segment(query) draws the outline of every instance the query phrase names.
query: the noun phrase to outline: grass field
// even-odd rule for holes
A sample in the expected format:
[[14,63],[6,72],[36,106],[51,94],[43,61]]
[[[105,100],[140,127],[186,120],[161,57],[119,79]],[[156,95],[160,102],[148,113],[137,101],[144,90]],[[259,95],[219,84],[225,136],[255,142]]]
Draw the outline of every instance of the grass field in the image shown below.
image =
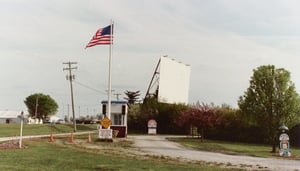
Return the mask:
[[91,171],[137,171],[142,170],[157,171],[155,170],[164,171],[169,171],[167,170],[178,171],[187,170],[192,171],[205,170],[209,171],[224,170],[241,170],[239,169],[225,169],[213,164],[201,162],[197,163],[184,163],[159,156],[148,156],[130,155],[124,149],[130,148],[130,142],[122,141],[112,143],[106,142],[97,142],[93,141],[92,144],[86,145],[85,136],[76,137],[75,143],[70,144],[67,137],[65,138],[55,139],[55,142],[49,142],[46,139],[38,140],[25,141],[26,149],[0,150],[0,157],[1,155],[0,166],[1,170],[38,170],[42,171],[44,170],[51,171],[62,170],[66,171],[70,170]]
[[[189,162],[181,162],[177,159],[173,159],[162,156],[154,156],[137,154],[137,149],[134,149],[129,141],[118,140],[114,142],[101,142],[95,141],[97,137],[96,133],[92,134],[93,143],[87,143],[87,135],[75,136],[75,143],[68,143],[69,137],[54,137],[54,142],[48,142],[49,138],[36,140],[26,140],[22,143],[27,147],[24,149],[12,149],[0,150],[0,157],[1,155],[0,166],[1,170],[73,170],[118,171],[128,170],[132,171],[145,170],[170,170],[174,171],[189,170],[206,170],[210,171],[219,170],[243,170],[241,169],[225,169],[226,165],[222,164],[202,162],[191,163]],[[202,144],[199,139],[183,138],[170,139],[190,148],[209,151],[219,152],[236,155],[246,155],[264,157],[277,157],[270,153],[271,146],[227,142],[206,140]],[[55,125],[24,125],[24,135],[35,135],[48,134],[52,131],[55,133],[67,133],[73,131],[73,125],[61,124]],[[16,124],[4,124],[0,126],[0,137],[13,136],[19,134],[20,125]],[[85,131],[96,130],[96,125],[77,125],[78,132]],[[293,159],[300,159],[300,150],[291,148]]]
[[[54,134],[59,133],[66,133],[73,132],[73,125],[71,124],[53,124],[55,125],[47,124],[24,124],[23,127],[23,135],[46,135],[51,133],[51,130]],[[0,124],[0,137],[8,137],[19,136],[20,132],[20,124]],[[96,130],[96,125],[87,125],[77,124],[77,132],[84,131]]]
[[[170,138],[169,140],[177,142],[187,147],[206,151],[218,152],[227,154],[238,155],[246,155],[258,157],[278,157],[279,153],[270,153],[271,149],[271,145],[265,145],[251,144],[241,143],[227,142],[221,141],[205,140],[202,144],[199,139],[195,138]],[[291,159],[299,159],[300,161],[300,149],[294,148],[292,146],[291,151],[292,155]]]

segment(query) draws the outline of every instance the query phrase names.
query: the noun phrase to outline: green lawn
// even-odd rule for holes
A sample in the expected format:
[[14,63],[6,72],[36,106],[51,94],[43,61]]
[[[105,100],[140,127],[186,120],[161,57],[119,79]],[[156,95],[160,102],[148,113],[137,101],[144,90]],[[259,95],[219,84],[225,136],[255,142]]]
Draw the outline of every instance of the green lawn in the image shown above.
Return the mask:
[[[142,156],[134,154],[127,154],[125,150],[131,150],[131,143],[127,141],[120,141],[112,143],[95,141],[98,135],[95,132],[92,136],[94,140],[91,145],[98,148],[92,149],[86,147],[87,135],[75,136],[75,140],[81,143],[68,144],[69,137],[54,137],[54,143],[48,142],[48,139],[34,140],[26,140],[22,143],[27,147],[26,149],[0,150],[0,157],[1,155],[0,166],[1,170],[92,170],[99,171],[106,170],[110,171],[121,170],[170,170],[174,171],[187,170],[233,170],[231,169],[223,169],[224,165],[219,165],[212,163],[201,162],[195,163],[190,163],[178,162],[178,160],[168,158],[161,156]],[[271,147],[269,146],[259,145],[206,140],[202,144],[199,139],[183,138],[173,138],[170,140],[178,142],[190,148],[209,151],[219,152],[236,155],[246,155],[264,157],[275,157],[270,153]],[[24,127],[24,135],[32,135],[49,134],[51,130],[55,133],[67,133],[73,131],[73,125],[64,124],[50,125],[26,125]],[[4,124],[0,126],[0,137],[14,136],[19,134],[20,124]],[[96,125],[77,125],[78,132],[83,131],[96,130]],[[291,152],[294,158],[300,159],[300,150],[292,148]]]
[[[187,147],[206,151],[219,152],[227,154],[240,155],[246,155],[260,157],[273,157],[278,156],[278,153],[270,153],[271,149],[271,145],[266,145],[250,144],[242,143],[226,142],[222,141],[206,140],[202,143],[201,144],[200,139],[194,138],[170,138],[169,140],[177,142]],[[294,160],[295,159],[300,159],[300,149],[294,148],[292,146],[291,151]]]
[[[53,124],[55,125],[47,124],[24,124],[23,127],[23,135],[37,135],[50,134],[52,130],[53,134],[57,133],[64,133],[73,132],[73,125],[71,124]],[[20,124],[0,124],[0,137],[4,137],[19,136],[20,132]],[[84,131],[96,130],[97,125],[87,125],[77,124],[77,132]]]
[[[66,171],[70,170],[91,171],[133,171],[145,170],[154,171],[158,170],[163,171],[171,170],[174,171],[183,171],[187,170],[191,171],[206,170],[210,171],[225,170],[233,170],[231,169],[225,169],[218,166],[212,166],[207,163],[202,162],[196,163],[182,163],[164,158],[154,157],[145,159],[141,156],[128,156],[123,153],[115,154],[108,152],[112,146],[116,146],[120,148],[126,148],[131,145],[123,141],[111,143],[107,142],[95,142],[94,140],[92,145],[100,146],[103,149],[87,149],[81,147],[80,143],[76,145],[67,143],[67,138],[61,138],[54,141],[61,141],[61,143],[54,142],[54,143],[49,142],[45,139],[43,140],[37,140],[25,141],[24,143],[27,147],[27,149],[4,150],[0,150],[0,157],[1,155],[0,166],[1,170],[38,170],[42,171],[44,170],[51,171],[62,170]],[[86,138],[84,136],[76,137],[77,142],[79,137]]]

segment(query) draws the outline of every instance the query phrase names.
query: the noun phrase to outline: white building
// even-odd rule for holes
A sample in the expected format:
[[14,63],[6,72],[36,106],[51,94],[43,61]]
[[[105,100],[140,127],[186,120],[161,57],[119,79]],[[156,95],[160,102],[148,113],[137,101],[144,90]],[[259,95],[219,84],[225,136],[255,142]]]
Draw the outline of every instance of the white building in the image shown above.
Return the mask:
[[43,124],[43,121],[40,119],[29,117],[28,118],[27,123],[30,124]]
[[[42,119],[33,118],[29,117],[27,123],[30,124],[43,124],[44,123]],[[46,122],[51,123],[56,123],[60,120],[62,120],[58,117],[56,116],[52,116],[48,119],[46,119]]]
[[24,121],[26,124],[28,119],[29,113],[27,111],[12,111],[6,110],[4,111],[0,111],[0,124],[7,124],[16,123],[20,123],[21,120],[20,119],[18,116],[20,116],[22,112],[23,112],[24,120]]
[[[20,123],[21,120],[20,119],[18,116],[20,116],[22,111],[12,111],[6,110],[4,111],[0,111],[0,124],[11,124]],[[30,117],[28,111],[24,111],[23,113],[24,119],[24,123],[31,124],[43,124],[43,121],[40,119],[38,119]],[[57,123],[59,119],[60,120],[62,120],[58,117],[56,116],[52,116],[49,118],[49,122],[53,123]]]

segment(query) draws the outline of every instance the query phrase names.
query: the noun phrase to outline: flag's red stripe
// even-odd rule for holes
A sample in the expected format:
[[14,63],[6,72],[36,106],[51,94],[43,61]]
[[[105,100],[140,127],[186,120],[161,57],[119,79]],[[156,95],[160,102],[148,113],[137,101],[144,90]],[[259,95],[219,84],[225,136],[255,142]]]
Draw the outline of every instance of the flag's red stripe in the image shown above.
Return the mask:
[[109,34],[108,35],[106,31],[104,34],[106,35],[103,35],[102,30],[103,29],[99,29],[92,38],[86,47],[86,48],[91,47],[97,45],[108,45],[113,43],[113,36]]

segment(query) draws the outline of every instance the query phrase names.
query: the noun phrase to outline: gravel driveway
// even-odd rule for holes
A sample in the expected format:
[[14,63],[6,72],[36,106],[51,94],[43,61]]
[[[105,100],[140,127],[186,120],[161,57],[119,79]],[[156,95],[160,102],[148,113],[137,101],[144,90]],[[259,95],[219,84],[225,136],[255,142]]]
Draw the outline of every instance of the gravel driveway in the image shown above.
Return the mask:
[[240,168],[241,167],[251,170],[264,170],[269,169],[267,170],[282,171],[295,171],[300,170],[300,161],[298,160],[273,159],[269,158],[252,157],[248,156],[229,155],[217,153],[200,151],[185,148],[177,143],[166,140],[166,136],[129,136],[134,142],[135,147],[140,148],[138,149],[149,154],[156,155],[160,155],[167,156],[173,158],[179,158],[183,160],[198,161],[214,162],[218,163],[222,163],[226,166],[231,166]]

